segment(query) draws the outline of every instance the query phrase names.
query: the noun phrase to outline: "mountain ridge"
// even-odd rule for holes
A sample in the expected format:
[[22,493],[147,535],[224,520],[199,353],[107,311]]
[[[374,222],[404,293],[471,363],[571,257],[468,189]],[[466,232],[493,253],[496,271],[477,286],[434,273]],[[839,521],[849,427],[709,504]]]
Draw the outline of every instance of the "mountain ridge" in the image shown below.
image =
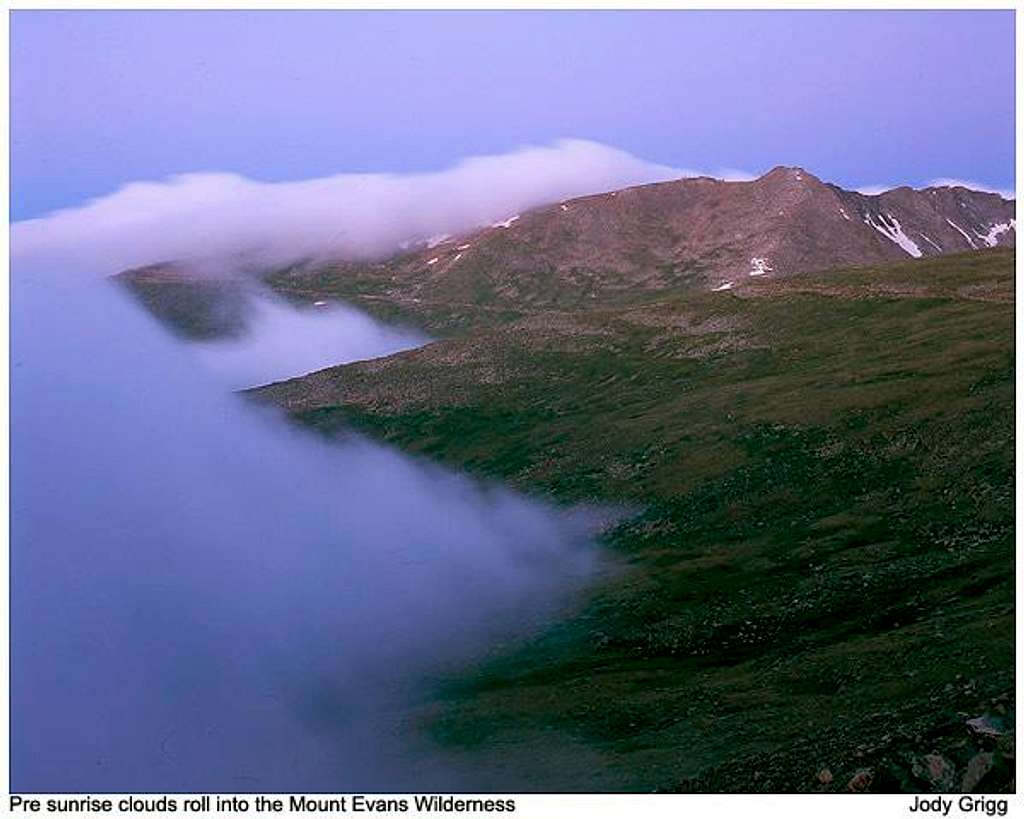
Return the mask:
[[[779,166],[755,180],[739,182],[697,176],[637,186],[566,200],[511,216],[506,220],[463,235],[436,237],[414,249],[377,263],[337,262],[301,264],[273,280],[279,287],[332,268],[340,275],[366,276],[373,269],[394,283],[395,296],[464,299],[468,291],[499,301],[583,301],[630,289],[650,290],[681,285],[712,288],[752,275],[800,273],[859,264],[872,264],[1015,243],[1015,203],[993,194],[962,188],[896,188],[877,195],[860,194],[823,181],[800,167]],[[553,299],[552,283],[570,292]]]
[[[435,332],[455,332],[498,314],[613,303],[667,290],[727,290],[752,277],[790,275],[1015,245],[1015,200],[962,187],[897,188],[874,195],[845,190],[797,166],[779,166],[751,181],[726,181],[709,177],[691,177],[636,186],[554,202],[457,236],[442,235],[419,240],[395,255],[379,260],[312,259],[254,275],[283,297],[308,306],[327,299],[346,300],[377,313],[422,323]],[[153,311],[179,317],[190,279],[210,281],[184,264],[161,264],[122,273],[118,278]],[[234,324],[224,330],[237,331],[237,311],[227,310]],[[216,293],[235,297],[235,284]],[[202,329],[204,335],[217,335],[216,326]],[[223,304],[213,315],[225,314]]]

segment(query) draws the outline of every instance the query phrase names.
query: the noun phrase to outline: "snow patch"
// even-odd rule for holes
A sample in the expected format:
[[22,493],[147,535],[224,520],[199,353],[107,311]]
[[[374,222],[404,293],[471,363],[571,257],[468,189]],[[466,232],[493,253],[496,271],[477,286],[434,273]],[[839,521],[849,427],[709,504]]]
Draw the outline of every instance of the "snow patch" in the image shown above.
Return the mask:
[[773,271],[773,267],[771,266],[766,258],[758,257],[753,257],[750,259],[751,269],[749,272],[749,276],[759,276],[764,275]]
[[518,214],[508,218],[508,219],[503,221],[497,222],[491,225],[491,227],[496,228],[509,228],[514,222],[520,218]]
[[464,251],[470,248],[472,246],[469,244],[462,244],[464,245],[457,246],[457,250],[462,251]]
[[565,204],[561,204],[560,207],[561,211],[565,212],[569,210],[568,206]]
[[733,282],[728,281],[713,289],[714,292],[729,290],[734,286]]
[[965,239],[969,243],[972,248],[976,248],[974,240],[958,225],[949,219],[947,218],[946,220],[949,225],[957,230]]
[[866,214],[864,218],[865,223],[869,225],[895,243],[911,256],[916,257],[922,257],[922,252],[917,244],[904,233],[898,220],[889,214],[878,214],[879,225],[875,223],[874,218],[871,214]]
[[450,234],[438,234],[427,239],[427,248],[430,249],[450,240],[452,238]]
[[921,237],[930,244],[938,251],[941,253],[943,248],[939,245],[929,237],[921,232]]
[[323,307],[327,305],[327,302],[322,300],[318,300],[313,302],[313,306],[318,307]]
[[990,247],[995,247],[998,243],[998,237],[1002,234],[1011,230],[1015,230],[1015,219],[1011,219],[1008,223],[997,223],[992,225],[986,235],[982,236],[978,234],[981,239]]
[[849,217],[844,209],[845,208],[840,207],[839,212],[844,219],[848,221],[850,221],[850,217]]
[[428,260],[426,264],[429,265],[433,265],[437,263],[439,259],[439,257],[435,257],[429,260]]
[[452,259],[452,263],[457,262],[463,255],[464,254],[460,252]]

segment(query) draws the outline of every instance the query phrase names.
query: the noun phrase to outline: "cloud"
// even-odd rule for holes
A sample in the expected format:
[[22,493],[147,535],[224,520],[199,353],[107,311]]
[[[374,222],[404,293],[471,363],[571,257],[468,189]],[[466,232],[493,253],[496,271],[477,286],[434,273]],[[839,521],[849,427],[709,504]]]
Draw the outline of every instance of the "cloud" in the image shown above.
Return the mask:
[[747,181],[755,176],[742,170],[727,169],[711,174],[649,162],[612,147],[583,139],[564,139],[548,146],[527,146],[506,154],[470,157],[438,172],[410,174],[347,174],[290,182],[262,182],[231,173],[187,173],[159,181],[136,181],[84,205],[14,224],[11,243],[16,254],[31,255],[64,248],[77,263],[109,273],[158,261],[185,260],[193,263],[280,264],[311,257],[362,258],[381,256],[396,252],[403,242],[443,234],[457,234],[499,221],[534,207],[574,197],[684,177],[713,175],[730,181]]
[[[561,508],[472,480],[351,436],[336,444],[297,430],[227,393],[219,377],[208,377],[186,348],[90,270],[54,270],[45,259],[13,264],[11,481],[18,501],[11,522],[11,704],[11,780],[21,791],[220,791],[479,790],[486,772],[446,755],[415,731],[439,671],[472,663],[494,643],[531,634],[557,614],[601,562],[590,537],[603,521],[603,510]],[[255,362],[261,350],[247,347],[241,361],[224,361],[229,373],[281,361]],[[335,356],[358,355],[341,327],[332,338]],[[530,779],[507,769],[499,790],[520,790]],[[294,327],[269,317],[276,337]]]
[[[439,174],[349,176],[274,185],[216,173],[134,185],[86,206],[13,226],[12,479],[19,500],[11,526],[12,679],[11,779],[22,791],[396,790],[481,790],[491,775],[486,766],[444,753],[416,731],[440,673],[471,665],[503,641],[527,637],[553,620],[603,563],[592,538],[619,510],[555,506],[418,461],[350,434],[335,443],[283,423],[277,414],[227,394],[225,378],[234,386],[412,346],[426,340],[413,332],[384,327],[338,304],[298,311],[262,298],[252,305],[248,336],[185,346],[101,277],[117,269],[169,257],[366,251],[396,240],[504,217],[542,200],[677,175],[604,146],[574,142],[465,161]],[[527,761],[500,774],[499,790],[519,790],[535,781]]]
[[188,346],[201,364],[224,379],[231,388],[240,389],[289,378],[345,362],[381,357],[420,346],[431,340],[424,334],[413,329],[384,324],[359,311],[340,303],[322,304],[311,309],[296,309],[268,294],[255,291],[246,295],[247,329],[241,337],[230,337]]
[[994,193],[998,194],[1005,199],[1015,199],[1015,191],[1011,189],[1007,189],[997,188],[973,181],[953,178],[937,178],[928,182],[926,187],[962,187],[978,191]]
[[856,192],[866,195],[874,196],[888,191],[899,186],[893,185],[869,185],[856,188]]
[[443,171],[414,174],[345,174],[301,181],[267,183],[228,173],[189,173],[158,182],[135,182],[88,204],[13,225],[14,252],[27,255],[60,247],[73,250],[76,260],[111,272],[160,260],[199,259],[279,263],[307,257],[371,257],[394,252],[402,241],[444,233],[459,233],[506,218],[527,209],[566,198],[696,174],[694,172],[648,162],[617,149],[586,140],[566,139],[549,146],[525,147],[507,154],[467,158]]

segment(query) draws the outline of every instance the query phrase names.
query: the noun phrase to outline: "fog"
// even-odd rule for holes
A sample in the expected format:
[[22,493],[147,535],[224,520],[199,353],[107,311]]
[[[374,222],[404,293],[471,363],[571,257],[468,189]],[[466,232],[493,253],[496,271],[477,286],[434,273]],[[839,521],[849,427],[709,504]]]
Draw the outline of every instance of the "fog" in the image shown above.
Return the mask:
[[375,320],[363,312],[339,302],[321,302],[311,307],[299,308],[277,299],[268,291],[254,289],[246,298],[246,327],[241,335],[191,343],[189,349],[203,368],[215,374],[229,387],[237,390],[299,375],[340,363],[379,357],[420,346],[430,341],[429,337],[413,328],[391,326]]
[[603,561],[594,535],[616,515],[611,510],[559,508],[409,457],[353,435],[332,443],[234,395],[232,390],[356,359],[385,355],[430,341],[414,328],[388,327],[341,303],[296,308],[264,294],[249,298],[245,334],[201,343],[179,339],[106,278],[122,269],[170,259],[229,274],[273,261],[386,253],[412,239],[467,229],[558,198],[679,175],[594,142],[567,141],[498,157],[472,158],[446,171],[412,176],[354,175],[271,185],[216,173],[128,186],[107,198],[12,227],[11,392],[11,788],[16,791],[311,791],[530,788],[529,775],[505,758],[489,778],[471,756],[458,761],[424,739],[417,721],[439,675],[464,674],[496,646],[527,638],[573,606]]
[[[429,695],[431,674],[468,667],[493,640],[525,637],[570,603],[598,560],[591,537],[603,516],[593,510],[560,510],[493,486],[485,486],[358,438],[331,445],[230,394],[224,379],[243,383],[299,361],[292,353],[266,348],[291,326],[297,349],[306,345],[297,326],[351,316],[339,308],[298,321],[274,304],[253,328],[274,328],[231,347],[200,349],[177,340],[93,269],[70,266],[62,258],[22,252],[16,236],[12,294],[11,635],[11,789],[18,791],[471,789],[481,783],[470,763],[453,767],[416,732],[411,716]],[[313,350],[301,366],[318,366],[322,351]]]

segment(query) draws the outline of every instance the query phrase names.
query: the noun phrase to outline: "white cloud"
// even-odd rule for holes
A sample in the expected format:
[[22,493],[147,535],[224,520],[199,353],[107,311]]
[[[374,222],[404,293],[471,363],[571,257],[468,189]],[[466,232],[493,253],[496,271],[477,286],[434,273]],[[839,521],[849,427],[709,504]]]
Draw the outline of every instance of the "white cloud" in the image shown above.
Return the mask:
[[855,191],[862,194],[874,196],[893,189],[896,185],[869,185],[856,188]]
[[1015,199],[1015,190],[997,188],[973,181],[950,178],[939,178],[934,179],[927,183],[927,187],[942,187],[946,186],[955,187],[962,187],[978,191],[996,193],[1006,199]]
[[225,260],[278,263],[314,256],[367,257],[395,252],[402,240],[470,230],[534,207],[572,197],[696,174],[688,171],[641,160],[623,151],[590,141],[567,138],[550,146],[521,148],[508,154],[468,158],[440,172],[412,174],[345,174],[301,181],[266,183],[227,173],[189,173],[157,182],[135,182],[87,204],[13,225],[13,250],[19,254],[52,253],[59,248],[91,266],[108,272],[163,260]]

